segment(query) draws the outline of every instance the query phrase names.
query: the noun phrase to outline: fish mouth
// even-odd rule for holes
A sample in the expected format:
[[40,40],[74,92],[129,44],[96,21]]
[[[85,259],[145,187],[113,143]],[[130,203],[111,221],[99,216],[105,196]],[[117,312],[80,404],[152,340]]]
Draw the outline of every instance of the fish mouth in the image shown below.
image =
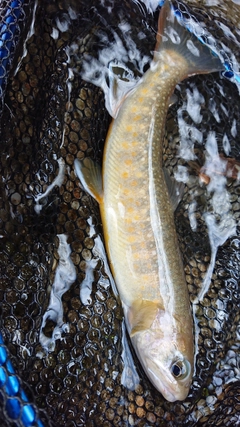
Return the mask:
[[[165,369],[163,373],[154,363],[154,367],[152,361],[151,363],[147,363],[145,371],[147,375],[157,390],[162,394],[164,398],[170,402],[174,402],[178,400],[182,401],[186,399],[187,395],[188,395],[189,389],[188,385],[182,385],[184,384],[179,385],[179,384]],[[157,369],[157,374],[155,373]]]
[[159,375],[157,376],[151,368],[147,367],[147,371],[146,372],[151,381],[157,390],[162,394],[164,398],[170,402],[175,402],[176,400],[180,400],[176,397],[176,394],[168,388],[166,386],[166,381],[163,382],[160,376]]

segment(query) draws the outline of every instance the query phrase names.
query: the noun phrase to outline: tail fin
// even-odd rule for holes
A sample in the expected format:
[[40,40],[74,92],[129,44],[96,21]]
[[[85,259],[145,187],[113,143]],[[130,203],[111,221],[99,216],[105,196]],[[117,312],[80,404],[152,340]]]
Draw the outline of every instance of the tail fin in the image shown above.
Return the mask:
[[213,54],[213,52],[207,46],[202,43],[179,22],[170,4],[169,0],[166,0],[160,12],[158,24],[158,33],[156,39],[157,40],[154,57],[154,61],[159,60],[159,54],[164,50],[175,51],[183,57],[184,57],[188,64],[188,71],[187,75],[202,74],[218,71],[222,71],[225,69],[219,58]]

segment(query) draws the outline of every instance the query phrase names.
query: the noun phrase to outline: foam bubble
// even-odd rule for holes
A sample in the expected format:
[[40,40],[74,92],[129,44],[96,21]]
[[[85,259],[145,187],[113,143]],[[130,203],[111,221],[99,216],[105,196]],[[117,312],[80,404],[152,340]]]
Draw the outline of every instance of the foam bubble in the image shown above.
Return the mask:
[[[43,348],[48,351],[53,351],[55,347],[55,341],[62,338],[62,332],[66,332],[68,328],[63,321],[63,313],[62,296],[70,287],[76,279],[76,269],[70,257],[71,251],[70,245],[67,242],[67,236],[64,234],[58,234],[59,244],[58,251],[59,257],[59,261],[52,286],[48,308],[43,316],[42,323],[40,330],[39,340]],[[43,330],[48,320],[52,320],[56,325],[53,330],[52,337],[48,337],[44,334]]]

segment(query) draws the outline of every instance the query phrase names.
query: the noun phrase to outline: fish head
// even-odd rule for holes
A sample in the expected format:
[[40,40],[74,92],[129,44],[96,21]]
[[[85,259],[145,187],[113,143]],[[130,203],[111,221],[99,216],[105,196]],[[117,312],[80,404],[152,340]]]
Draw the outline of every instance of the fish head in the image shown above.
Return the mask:
[[190,321],[190,329],[187,334],[185,329],[183,329],[177,320],[171,315],[163,311],[159,310],[157,317],[153,322],[149,329],[144,329],[132,334],[131,339],[136,353],[147,376],[158,391],[163,395],[165,399],[171,402],[179,400],[185,400],[189,392],[192,380],[193,370],[193,338]]

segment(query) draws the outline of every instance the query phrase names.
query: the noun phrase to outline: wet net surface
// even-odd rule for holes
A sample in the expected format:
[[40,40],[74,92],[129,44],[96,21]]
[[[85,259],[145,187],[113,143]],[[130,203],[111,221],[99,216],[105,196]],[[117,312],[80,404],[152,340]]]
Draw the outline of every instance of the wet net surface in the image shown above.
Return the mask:
[[[143,56],[151,57],[155,42],[158,12],[152,14],[138,2],[89,2],[88,10],[82,2],[43,2],[37,7],[34,33],[27,43],[27,52],[15,77],[9,78],[1,124],[0,275],[1,327],[4,342],[20,385],[15,394],[20,410],[13,415],[7,410],[8,390],[3,380],[0,397],[2,426],[37,425],[37,421],[27,424],[22,411],[24,398],[18,390],[22,389],[45,426],[142,426],[240,426],[239,321],[239,274],[240,243],[239,239],[240,189],[238,180],[227,179],[228,207],[220,213],[214,211],[212,203],[213,192],[208,191],[206,185],[200,184],[192,162],[201,167],[205,163],[206,145],[209,135],[215,135],[219,152],[239,160],[239,95],[237,83],[219,75],[199,76],[184,81],[176,90],[177,102],[170,108],[167,122],[164,161],[171,173],[187,170],[188,177],[183,198],[176,213],[176,224],[192,303],[199,292],[211,258],[211,247],[205,214],[213,215],[220,232],[223,218],[236,223],[235,233],[218,248],[210,288],[199,304],[193,304],[197,345],[196,370],[189,396],[184,403],[167,403],[148,381],[133,354],[141,384],[130,390],[121,383],[124,366],[122,355],[123,348],[122,313],[121,306],[112,289],[101,241],[102,229],[97,203],[81,189],[73,168],[74,159],[90,156],[101,162],[103,146],[110,120],[106,110],[102,90],[81,78],[82,60],[84,53],[98,59],[98,52],[114,40],[112,29],[122,38],[118,23],[125,21],[131,26],[131,36]],[[175,3],[186,19],[193,18],[207,25],[208,32],[214,35],[216,45],[232,66],[233,56],[238,63],[240,36],[234,21],[237,10],[179,3]],[[76,274],[76,278],[64,277],[56,281],[58,265],[64,264],[59,247],[65,234],[72,253],[65,261]],[[198,123],[187,105],[195,94],[202,118]],[[195,157],[180,155],[182,140],[189,142],[187,148]],[[63,180],[47,194],[47,188],[60,175],[64,164]],[[139,75],[139,64],[131,65],[131,59],[126,58],[125,63]],[[127,368],[127,383],[132,386],[134,373]],[[181,123],[182,133],[187,126],[188,132],[184,138],[178,128]],[[231,147],[227,151],[226,137]],[[195,225],[189,225],[193,216]],[[57,302],[54,303],[53,286]]]
[[16,0],[14,1],[1,1],[0,16],[1,27],[0,34],[1,47],[0,60],[1,61],[0,68],[0,93],[1,101],[0,108],[1,113],[4,105],[4,96],[9,75],[11,68],[12,68],[14,59],[16,60],[16,55],[22,51],[20,42],[22,39],[30,24],[32,15],[33,3],[29,0],[26,1]]

